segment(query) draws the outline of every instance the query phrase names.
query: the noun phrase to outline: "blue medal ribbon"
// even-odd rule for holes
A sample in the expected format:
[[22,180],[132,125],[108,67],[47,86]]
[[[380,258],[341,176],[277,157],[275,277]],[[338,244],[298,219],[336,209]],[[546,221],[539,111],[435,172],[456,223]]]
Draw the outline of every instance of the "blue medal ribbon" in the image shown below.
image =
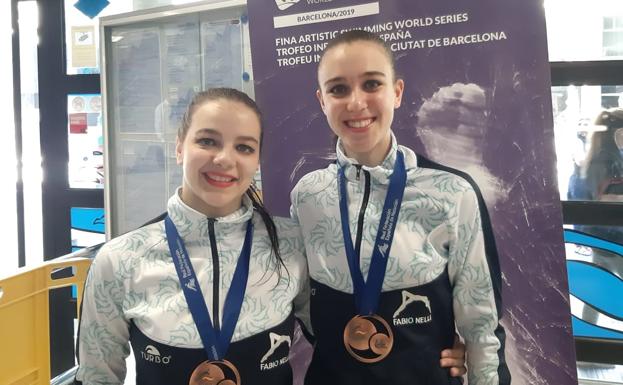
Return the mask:
[[345,172],[343,167],[339,168],[338,179],[340,195],[339,200],[342,228],[346,255],[353,283],[355,299],[358,315],[369,315],[375,313],[382,288],[389,256],[406,183],[406,172],[404,160],[404,155],[398,150],[393,171],[390,177],[389,184],[371,258],[367,281],[364,281],[360,266],[360,252],[354,248],[350,231],[348,209],[348,201]]
[[190,311],[209,359],[213,361],[222,360],[226,354],[238,319],[240,314],[248,279],[249,267],[253,233],[252,218],[247,222],[245,239],[229,290],[226,297],[223,310],[223,324],[220,330],[215,329],[211,320],[210,315],[184,243],[170,217],[168,215],[165,219],[165,227],[168,245],[177,274]]

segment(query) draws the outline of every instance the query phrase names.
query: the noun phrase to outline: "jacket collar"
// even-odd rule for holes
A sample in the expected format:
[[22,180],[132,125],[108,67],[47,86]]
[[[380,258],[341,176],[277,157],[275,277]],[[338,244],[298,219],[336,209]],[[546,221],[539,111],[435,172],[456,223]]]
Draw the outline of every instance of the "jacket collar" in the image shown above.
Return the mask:
[[[179,233],[183,237],[191,236],[194,234],[198,236],[202,234],[206,234],[208,222],[206,215],[192,208],[182,201],[181,196],[181,187],[178,187],[175,194],[169,199],[167,207],[168,214],[171,218]],[[247,195],[243,196],[242,205],[239,209],[226,216],[215,218],[215,225],[226,229],[246,223],[252,217],[254,209],[250,198]]]
[[405,159],[405,165],[408,172],[413,169],[417,168],[417,155],[410,149],[398,144],[394,133],[390,130],[391,138],[391,147],[389,152],[383,161],[379,165],[372,167],[361,165],[354,159],[347,156],[344,151],[341,139],[338,139],[336,147],[337,161],[338,167],[344,167],[347,180],[356,180],[357,169],[360,168],[369,172],[373,182],[384,184],[388,184],[392,173],[398,150],[402,151]]

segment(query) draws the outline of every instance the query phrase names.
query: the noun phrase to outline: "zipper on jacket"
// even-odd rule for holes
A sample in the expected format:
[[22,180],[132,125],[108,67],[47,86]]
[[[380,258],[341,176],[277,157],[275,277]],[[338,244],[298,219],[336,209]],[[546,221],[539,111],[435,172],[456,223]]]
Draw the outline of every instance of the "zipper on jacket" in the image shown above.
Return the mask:
[[208,218],[209,232],[209,238],[210,242],[213,266],[213,303],[212,320],[213,326],[216,330],[220,330],[219,300],[220,275],[219,262],[219,258],[215,234],[214,223],[217,221],[213,218]]
[[359,181],[360,179],[360,175],[362,167],[361,165],[355,165],[357,171],[356,172],[356,180]]
[[[362,236],[364,220],[365,213],[369,199],[370,191],[370,178],[368,170],[364,170],[364,193],[362,203],[359,212],[357,228],[355,249],[357,257],[358,255],[360,260],[361,258],[360,252],[361,248]],[[357,179],[359,179],[359,173],[361,169],[361,166],[358,166]]]

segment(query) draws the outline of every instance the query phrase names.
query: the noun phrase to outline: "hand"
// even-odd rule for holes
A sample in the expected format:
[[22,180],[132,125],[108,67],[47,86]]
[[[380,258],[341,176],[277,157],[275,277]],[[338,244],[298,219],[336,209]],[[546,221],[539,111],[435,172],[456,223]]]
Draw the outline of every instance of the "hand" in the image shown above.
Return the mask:
[[450,368],[450,375],[454,377],[459,377],[463,375],[467,372],[467,368],[465,366],[465,344],[460,341],[459,337],[455,333],[455,339],[453,347],[450,349],[446,349],[441,352],[441,356],[440,363],[441,367]]

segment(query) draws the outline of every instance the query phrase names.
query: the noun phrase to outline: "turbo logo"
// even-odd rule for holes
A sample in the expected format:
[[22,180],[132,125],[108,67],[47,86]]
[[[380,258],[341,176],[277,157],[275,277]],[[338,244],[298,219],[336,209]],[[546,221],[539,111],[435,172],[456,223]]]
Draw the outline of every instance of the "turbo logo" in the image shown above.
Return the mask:
[[161,355],[157,348],[151,345],[147,345],[144,351],[140,351],[141,356],[145,361],[152,362],[158,364],[162,364],[169,365],[171,358],[171,356],[161,356]]

